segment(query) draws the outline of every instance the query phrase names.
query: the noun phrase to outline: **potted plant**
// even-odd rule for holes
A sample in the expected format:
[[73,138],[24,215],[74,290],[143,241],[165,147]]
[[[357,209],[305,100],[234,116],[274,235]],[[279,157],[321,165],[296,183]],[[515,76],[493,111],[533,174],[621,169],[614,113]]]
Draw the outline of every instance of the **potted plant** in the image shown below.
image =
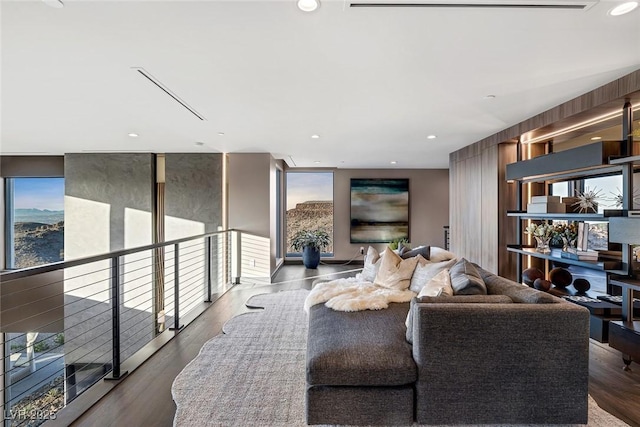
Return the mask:
[[320,252],[330,244],[330,238],[328,233],[321,229],[316,230],[300,230],[294,235],[291,241],[291,245],[294,250],[302,252],[303,262],[306,268],[312,269],[316,269],[320,260]]

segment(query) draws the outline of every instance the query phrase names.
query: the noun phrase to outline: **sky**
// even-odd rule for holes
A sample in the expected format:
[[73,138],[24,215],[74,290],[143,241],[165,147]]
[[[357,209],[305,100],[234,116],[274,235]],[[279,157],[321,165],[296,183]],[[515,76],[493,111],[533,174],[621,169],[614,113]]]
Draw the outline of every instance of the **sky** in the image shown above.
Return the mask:
[[287,172],[287,210],[295,208],[296,204],[307,201],[333,201],[333,172]]
[[54,210],[64,210],[64,178],[14,178],[14,209],[27,209],[32,208]]

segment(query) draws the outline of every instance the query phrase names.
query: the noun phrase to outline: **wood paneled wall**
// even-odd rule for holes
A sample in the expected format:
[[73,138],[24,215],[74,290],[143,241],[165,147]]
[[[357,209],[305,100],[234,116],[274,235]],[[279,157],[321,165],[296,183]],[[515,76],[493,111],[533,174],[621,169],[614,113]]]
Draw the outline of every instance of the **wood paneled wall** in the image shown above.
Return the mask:
[[505,181],[505,165],[516,161],[516,146],[514,142],[524,133],[560,122],[566,123],[569,118],[577,123],[585,119],[623,106],[625,98],[630,98],[635,103],[640,97],[640,69],[621,78],[539,114],[450,154],[450,204],[451,248],[453,252],[481,265],[485,269],[509,278],[515,278],[516,255],[506,252],[506,244],[515,243],[516,219],[505,216],[507,210],[515,209],[516,186]]
[[450,160],[450,206],[451,248],[454,253],[480,265],[487,270],[510,278],[515,270],[515,256],[506,251],[506,244],[515,242],[515,219],[506,216],[506,210],[515,208],[515,185],[506,182],[502,165],[516,160],[516,143],[505,143],[486,148],[475,155],[456,161]]

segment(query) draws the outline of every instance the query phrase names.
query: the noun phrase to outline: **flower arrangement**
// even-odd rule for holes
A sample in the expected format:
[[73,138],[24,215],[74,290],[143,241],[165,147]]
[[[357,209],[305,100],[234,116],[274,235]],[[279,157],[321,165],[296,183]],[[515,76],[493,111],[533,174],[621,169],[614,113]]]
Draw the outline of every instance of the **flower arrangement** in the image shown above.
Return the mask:
[[571,222],[567,223],[555,223],[553,226],[553,235],[551,239],[551,245],[554,246],[570,247],[574,247],[578,232],[578,227],[576,222]]
[[554,232],[554,226],[545,222],[545,223],[538,224],[532,223],[527,226],[525,230],[525,233],[533,236],[537,243],[536,251],[543,253],[550,253],[549,243]]

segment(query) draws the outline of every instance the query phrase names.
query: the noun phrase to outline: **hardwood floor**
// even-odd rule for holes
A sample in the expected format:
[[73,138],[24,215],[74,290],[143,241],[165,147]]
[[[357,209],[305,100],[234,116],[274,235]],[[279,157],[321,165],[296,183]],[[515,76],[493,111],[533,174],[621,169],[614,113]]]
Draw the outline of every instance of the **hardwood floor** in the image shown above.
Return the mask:
[[[108,394],[70,425],[77,426],[171,426],[175,409],[170,390],[173,380],[186,364],[196,356],[204,343],[212,337],[221,333],[223,324],[233,316],[249,310],[243,304],[251,295],[303,288],[310,289],[315,276],[353,269],[353,266],[321,265],[317,272],[306,270],[301,266],[284,266],[274,280],[275,285],[257,285],[245,284],[234,287],[217,301],[196,320],[147,361],[111,390]],[[604,344],[592,341],[590,347],[590,377],[589,392],[602,408],[635,427],[640,427],[640,365],[633,363],[631,372],[622,370],[623,365],[620,353]],[[564,396],[545,396],[549,399],[562,399]]]

